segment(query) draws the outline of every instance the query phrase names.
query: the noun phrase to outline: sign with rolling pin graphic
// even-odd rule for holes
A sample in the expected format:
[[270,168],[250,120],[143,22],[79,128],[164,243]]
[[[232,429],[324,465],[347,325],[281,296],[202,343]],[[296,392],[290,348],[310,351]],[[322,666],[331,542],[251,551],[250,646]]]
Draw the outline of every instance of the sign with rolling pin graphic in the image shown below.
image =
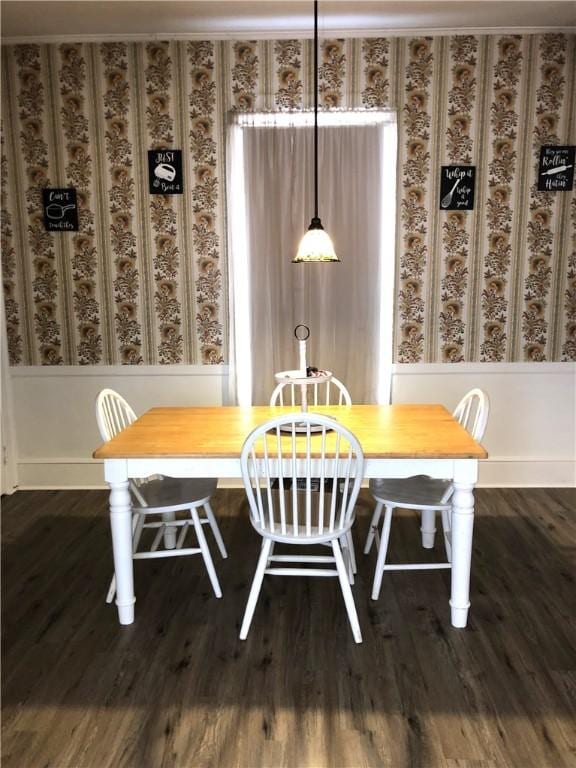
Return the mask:
[[454,165],[454,166],[441,166],[440,195],[440,210],[473,210],[474,205],[475,175],[476,170],[475,166]]
[[570,191],[573,189],[574,169],[574,165],[576,146],[541,146],[538,173],[538,191],[547,191],[551,192],[560,191]]

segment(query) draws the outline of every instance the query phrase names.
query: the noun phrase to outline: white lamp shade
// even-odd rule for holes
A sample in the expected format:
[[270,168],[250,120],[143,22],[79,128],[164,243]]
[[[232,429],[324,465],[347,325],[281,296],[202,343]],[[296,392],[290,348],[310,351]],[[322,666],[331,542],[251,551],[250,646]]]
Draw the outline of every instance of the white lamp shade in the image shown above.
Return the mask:
[[312,228],[306,232],[300,242],[297,253],[293,260],[293,263],[322,262],[338,262],[340,261],[334,250],[334,246],[330,237],[323,228]]

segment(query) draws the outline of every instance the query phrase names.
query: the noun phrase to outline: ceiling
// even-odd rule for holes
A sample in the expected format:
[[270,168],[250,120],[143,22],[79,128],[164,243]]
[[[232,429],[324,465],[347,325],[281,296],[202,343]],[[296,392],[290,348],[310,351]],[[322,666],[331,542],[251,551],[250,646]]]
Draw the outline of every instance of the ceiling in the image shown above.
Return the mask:
[[[11,43],[30,41],[134,40],[146,38],[207,39],[246,38],[263,39],[312,36],[313,0],[213,0],[99,0],[2,0],[1,4],[2,42]],[[409,0],[403,2],[371,0],[323,0],[319,5],[319,34],[347,37],[385,35],[448,34],[457,30],[478,34],[495,34],[510,31],[525,33],[544,31],[576,32],[576,3],[572,0]]]

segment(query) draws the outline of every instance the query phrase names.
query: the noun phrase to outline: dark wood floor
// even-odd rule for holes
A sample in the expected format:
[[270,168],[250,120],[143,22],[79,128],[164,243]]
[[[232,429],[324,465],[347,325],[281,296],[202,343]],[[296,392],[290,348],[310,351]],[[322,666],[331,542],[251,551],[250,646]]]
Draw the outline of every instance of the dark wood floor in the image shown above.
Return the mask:
[[[362,497],[355,536],[360,568],[354,592],[364,638],[362,646],[354,644],[336,580],[267,578],[247,642],[238,641],[239,626],[260,543],[249,525],[242,491],[218,491],[215,506],[230,556],[226,562],[214,555],[225,596],[215,600],[199,557],[136,563],[136,623],[120,628],[115,607],[104,603],[111,567],[106,492],[20,492],[2,499],[3,580],[2,757],[3,768],[207,767],[230,768],[403,766],[461,768],[552,768],[576,765],[576,641],[574,552],[576,539],[574,490],[478,490],[474,547],[471,618],[467,630],[452,630],[449,621],[449,573],[440,571],[385,574],[381,598],[376,604],[368,599],[376,555],[361,555],[370,512],[369,497]],[[393,524],[391,550],[395,558],[421,557],[416,518],[403,512]]]

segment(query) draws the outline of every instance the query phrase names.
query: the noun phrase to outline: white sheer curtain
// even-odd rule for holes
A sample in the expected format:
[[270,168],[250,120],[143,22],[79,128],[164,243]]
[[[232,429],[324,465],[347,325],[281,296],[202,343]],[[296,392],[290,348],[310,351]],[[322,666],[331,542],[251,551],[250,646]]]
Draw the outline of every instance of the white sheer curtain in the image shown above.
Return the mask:
[[319,216],[334,242],[341,264],[291,264],[296,248],[313,215],[313,114],[237,115],[230,129],[228,188],[231,320],[231,400],[243,405],[267,403],[275,383],[274,372],[298,367],[298,348],[293,333],[296,324],[309,326],[308,364],[332,371],[348,388],[354,402],[388,402],[391,358],[396,169],[396,125],[393,113],[357,113],[325,113],[319,116]]

